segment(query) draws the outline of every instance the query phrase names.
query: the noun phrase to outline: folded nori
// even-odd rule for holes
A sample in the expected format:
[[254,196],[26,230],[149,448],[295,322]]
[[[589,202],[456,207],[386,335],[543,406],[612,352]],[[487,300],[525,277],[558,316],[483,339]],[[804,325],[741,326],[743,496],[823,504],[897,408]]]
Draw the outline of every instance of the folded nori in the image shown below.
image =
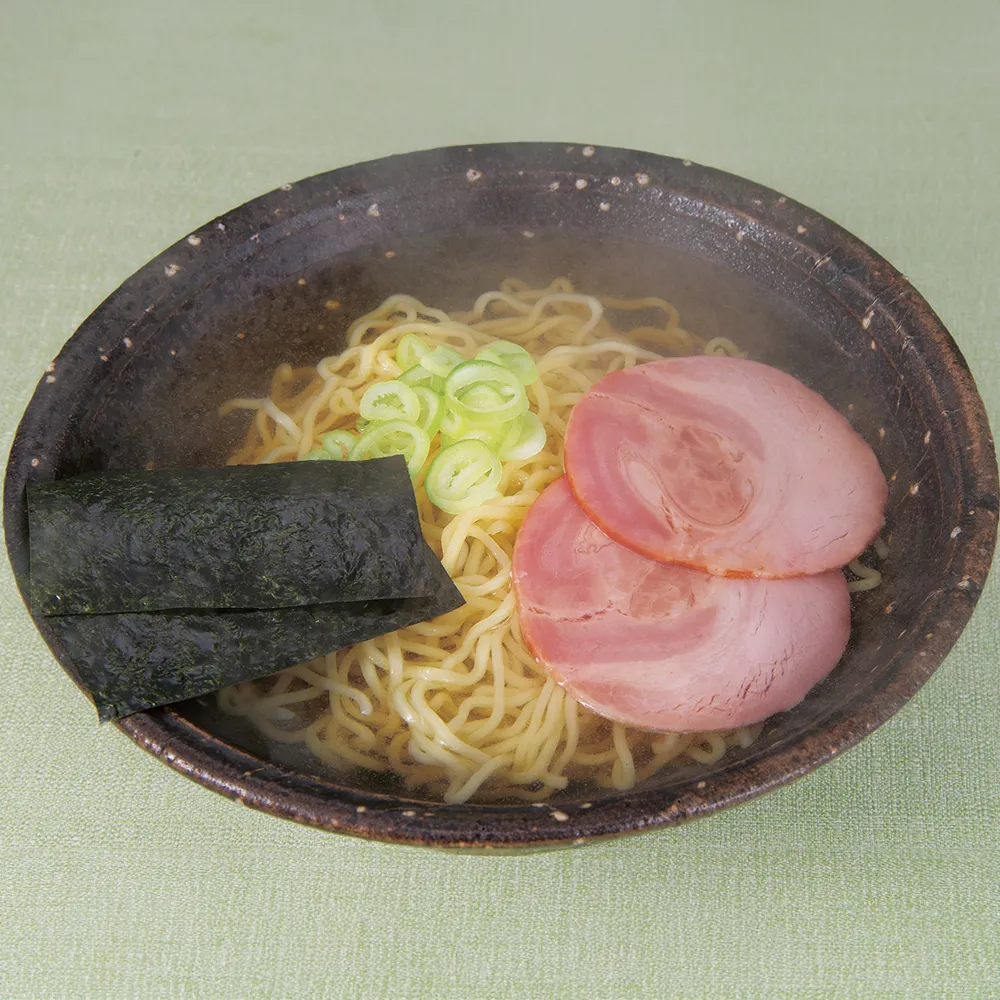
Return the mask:
[[263,609],[418,596],[432,591],[412,486],[401,455],[360,462],[324,461],[206,469],[173,469],[92,473],[28,487],[31,607],[36,614],[50,615],[143,612],[195,608]]
[[436,594],[428,597],[333,604],[255,611],[169,612],[144,614],[73,615],[48,618],[70,659],[81,684],[88,690],[102,722],[206,694],[229,685],[259,678],[350,645],[446,613],[464,603],[449,577]]
[[256,679],[330,652],[447,613],[465,601],[421,534],[413,488],[402,456],[358,462],[301,462],[216,469],[179,469],[91,474],[28,487],[31,604],[61,644],[70,672],[91,697],[102,721],[199,696],[235,683]]

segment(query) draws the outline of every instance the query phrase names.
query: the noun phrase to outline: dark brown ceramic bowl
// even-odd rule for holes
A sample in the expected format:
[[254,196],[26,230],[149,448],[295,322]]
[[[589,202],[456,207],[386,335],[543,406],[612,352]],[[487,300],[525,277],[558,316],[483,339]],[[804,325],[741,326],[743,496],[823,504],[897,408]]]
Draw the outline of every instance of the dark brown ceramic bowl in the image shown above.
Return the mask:
[[[386,840],[462,848],[557,845],[673,824],[730,806],[794,779],[856,743],[901,708],[942,661],[972,613],[990,564],[998,511],[996,462],[984,409],[961,353],[925,301],[892,266],[855,238],[815,212],[767,188],[687,162],[634,151],[563,144],[516,144],[456,148],[416,153],[332,171],[262,196],[183,238],[127,280],[76,332],[37,387],[14,442],[5,485],[5,527],[9,554],[23,594],[27,572],[24,482],[107,468],[219,464],[243,431],[238,420],[219,421],[215,407],[231,395],[261,394],[279,361],[311,364],[335,349],[347,322],[392,292],[409,292],[444,308],[460,307],[510,273],[540,284],[567,273],[584,289],[623,296],[661,294],[679,306],[685,326],[707,336],[730,335],[759,359],[782,366],[820,391],[849,417],[875,449],[892,486],[887,528],[891,550],[881,588],[856,598],[851,648],[835,672],[797,708],[770,721],[758,743],[711,766],[665,771],[626,794],[573,786],[547,805],[442,805],[406,795],[390,784],[332,778],[316,763],[265,743],[212,710],[211,698],[135,715],[119,724],[132,739],[184,774],[247,805],[317,827]],[[43,619],[35,622],[66,671],[74,670]]]

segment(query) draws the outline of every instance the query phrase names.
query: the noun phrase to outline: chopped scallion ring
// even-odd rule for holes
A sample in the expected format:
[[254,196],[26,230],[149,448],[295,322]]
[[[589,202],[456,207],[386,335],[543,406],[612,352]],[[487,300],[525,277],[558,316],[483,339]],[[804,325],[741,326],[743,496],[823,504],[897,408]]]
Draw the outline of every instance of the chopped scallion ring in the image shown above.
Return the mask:
[[413,478],[418,473],[426,460],[430,450],[430,439],[427,433],[414,423],[404,420],[392,420],[370,425],[352,449],[349,456],[350,460],[360,460],[400,454],[406,458],[409,473]]
[[423,385],[413,385],[412,390],[417,396],[420,403],[420,408],[417,423],[427,434],[431,441],[440,428],[445,412],[445,406],[443,398],[440,394]]
[[458,365],[464,362],[465,358],[454,348],[445,344],[441,344],[428,353],[421,357],[419,363],[434,375],[441,376],[446,376]]
[[443,448],[432,461],[424,481],[424,486],[430,501],[447,513],[456,514],[471,507],[477,506],[498,495],[497,488],[502,472],[501,460],[480,440],[462,440]]
[[446,406],[442,421],[439,429],[442,435],[457,440],[461,438],[469,426],[451,407]]
[[420,364],[416,364],[402,373],[397,380],[412,388],[417,385],[422,385],[436,392],[443,392],[444,384],[444,378],[434,374]]
[[470,424],[491,426],[517,418],[529,408],[524,386],[515,374],[502,365],[482,360],[466,361],[455,367],[445,380],[445,398],[448,405],[460,417]]
[[460,393],[459,399],[467,407],[474,407],[484,412],[495,410],[504,406],[507,400],[501,391],[488,384],[481,383],[472,386]]
[[395,353],[396,361],[400,368],[406,370],[418,365],[422,357],[431,353],[431,349],[417,334],[407,333],[400,340]]
[[538,379],[539,373],[534,361],[528,351],[520,345],[509,341],[497,340],[481,350],[477,355],[477,360],[483,360],[499,364],[513,372],[524,385],[529,385]]
[[357,439],[356,435],[344,429],[337,429],[320,435],[320,440],[324,449],[336,460],[346,460]]
[[364,419],[374,421],[404,420],[414,422],[418,419],[421,403],[410,387],[398,380],[389,380],[376,383],[368,388],[362,396],[359,405],[360,416]]
[[541,421],[535,413],[528,411],[511,424],[503,440],[497,447],[499,457],[503,461],[522,461],[533,457],[544,449],[547,438],[546,431]]
[[443,447],[464,440],[475,440],[482,441],[492,451],[499,453],[499,448],[504,441],[509,431],[509,425],[500,425],[496,427],[480,427],[464,425],[458,434],[453,436],[446,435],[443,431],[441,437]]

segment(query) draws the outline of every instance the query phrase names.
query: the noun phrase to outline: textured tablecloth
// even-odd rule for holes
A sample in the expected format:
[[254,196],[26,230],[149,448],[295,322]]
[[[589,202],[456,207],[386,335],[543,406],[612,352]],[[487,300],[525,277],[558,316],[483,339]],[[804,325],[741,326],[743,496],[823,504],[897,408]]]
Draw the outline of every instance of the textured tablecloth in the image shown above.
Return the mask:
[[[5,564],[0,584],[0,998],[537,998],[1000,997],[1000,641],[1000,579],[995,575],[956,650],[913,702],[865,743],[803,780],[728,813],[680,828],[570,851],[497,858],[451,856],[336,837],[252,812],[188,782],[105,726],[58,668],[30,624]],[[0,431],[5,455],[19,417],[48,361],[96,304],[147,259],[209,218],[284,181],[383,154],[452,143],[523,139],[563,139],[652,149],[728,169],[779,189],[839,221],[906,272],[951,329],[974,370],[995,426],[1000,415],[1000,253],[1000,5],[996,2],[644,3],[216,2],[0,1]]]

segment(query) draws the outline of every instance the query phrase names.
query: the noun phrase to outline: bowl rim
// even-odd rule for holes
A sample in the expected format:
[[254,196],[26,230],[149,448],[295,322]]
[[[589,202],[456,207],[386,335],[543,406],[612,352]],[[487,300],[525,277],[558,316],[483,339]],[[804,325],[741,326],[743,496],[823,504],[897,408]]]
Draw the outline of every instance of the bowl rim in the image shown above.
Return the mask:
[[[899,349],[935,369],[935,387],[948,397],[950,416],[964,445],[956,450],[961,471],[960,497],[969,514],[955,540],[951,582],[937,594],[927,611],[935,620],[934,634],[913,639],[888,683],[826,728],[774,749],[763,758],[691,780],[680,793],[663,789],[596,793],[591,802],[451,806],[341,786],[258,758],[210,734],[169,707],[140,713],[115,723],[140,746],[186,776],[244,805],[314,827],[395,843],[484,850],[566,845],[678,824],[732,806],[800,777],[853,746],[897,712],[937,669],[971,616],[991,563],[996,538],[997,465],[986,412],[962,353],[936,315],[903,275],[861,241],[819,213],[758,183],[684,159],[580,143],[501,143],[416,151],[335,169],[268,192],[214,219],[154,257],[113,292],[76,331],[55,359],[71,378],[93,379],[93,370],[74,376],[72,366],[86,355],[93,366],[94,346],[108,339],[109,328],[122,334],[214,269],[221,269],[349,204],[377,215],[378,200],[405,177],[436,184],[547,186],[552,192],[568,182],[621,198],[660,196],[661,209],[724,229],[735,241],[752,240],[801,270],[806,280],[820,282],[885,350]],[[23,485],[38,469],[44,444],[59,432],[48,419],[49,384],[42,376],[13,440],[4,486],[4,526],[9,556],[28,612],[23,577]]]

